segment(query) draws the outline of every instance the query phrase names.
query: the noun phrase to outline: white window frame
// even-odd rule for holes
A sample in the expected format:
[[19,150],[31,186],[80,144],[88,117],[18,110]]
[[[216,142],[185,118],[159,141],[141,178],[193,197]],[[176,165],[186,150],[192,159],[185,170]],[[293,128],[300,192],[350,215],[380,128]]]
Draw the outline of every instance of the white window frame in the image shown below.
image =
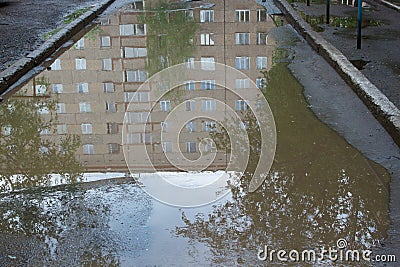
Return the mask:
[[196,104],[195,100],[186,100],[185,103],[186,107],[185,110],[188,111],[195,111],[195,104]]
[[112,59],[110,58],[105,58],[107,59],[102,59],[102,70],[108,71],[112,71],[113,70],[113,66]]
[[94,145],[92,144],[84,144],[83,147],[83,154],[88,155],[93,155],[94,153]]
[[264,9],[257,9],[257,22],[267,22],[268,20],[268,15],[266,10]]
[[185,81],[185,90],[195,90],[195,82],[192,80],[188,81]]
[[244,9],[242,10],[235,10],[236,20],[236,22],[250,22],[250,10],[248,9]]
[[86,58],[75,58],[76,71],[77,70],[86,70]]
[[215,69],[215,58],[213,57],[201,57],[201,69],[203,70],[210,71],[214,71]]
[[91,111],[91,106],[89,102],[80,102],[79,105],[80,113],[90,113]]
[[56,106],[56,113],[61,114],[66,113],[66,108],[65,103],[57,103]]
[[263,56],[257,56],[256,61],[256,68],[260,70],[265,69],[267,69],[267,65],[268,61],[267,57]]
[[235,44],[238,45],[249,45],[250,43],[250,33],[246,32],[242,32],[238,33],[235,33]]
[[264,45],[268,44],[268,34],[264,32],[257,32],[257,45]]
[[216,109],[216,100],[212,99],[207,99],[209,100],[202,100],[202,110],[205,111],[215,111]]
[[53,70],[59,70],[63,69],[61,67],[61,59],[57,59],[50,65],[50,69]]
[[125,82],[145,82],[147,79],[147,75],[148,75],[146,71],[138,69],[139,70],[125,70],[124,75]]
[[87,134],[92,134],[92,124],[88,123],[83,123],[82,122],[81,127],[82,134],[86,135]]
[[160,110],[163,112],[169,112],[171,109],[171,104],[170,100],[164,100],[160,101]]
[[124,58],[135,58],[146,57],[147,55],[147,48],[143,47],[124,47],[122,48],[121,49],[121,57]]
[[162,142],[162,151],[165,153],[171,153],[172,151],[172,142],[168,142],[169,141],[165,142]]
[[208,132],[215,131],[216,123],[215,121],[203,121],[202,124],[202,131],[204,132]]
[[63,92],[63,84],[52,84],[52,91],[53,93],[57,93],[59,94]]
[[192,141],[188,141],[190,142],[186,142],[186,152],[189,153],[196,153],[197,151],[197,143]]
[[246,78],[244,79],[236,79],[235,82],[235,88],[238,89],[246,89],[250,88],[251,83],[250,80],[251,79]]
[[188,122],[187,122],[185,126],[188,132],[196,132],[197,125],[196,121],[190,121]]
[[103,89],[104,93],[111,93],[115,92],[115,90],[114,83],[110,82],[103,82]]
[[214,22],[214,10],[200,10],[200,21],[201,23],[210,22]]
[[201,83],[201,89],[204,90],[215,90],[216,86],[216,81],[214,80],[202,80]]
[[262,77],[258,77],[260,78],[256,78],[256,86],[260,89],[266,89],[267,85],[267,81],[266,78]]
[[113,101],[106,101],[106,112],[112,113],[116,113],[117,111],[117,104]]
[[249,107],[248,100],[236,100],[235,103],[235,110],[238,111],[246,111],[248,108]]
[[103,48],[110,48],[111,46],[111,37],[109,36],[101,36],[100,39],[100,47]]
[[235,62],[236,69],[241,70],[249,70],[250,68],[250,57],[246,56],[238,56],[240,57],[236,57]]
[[77,41],[74,46],[75,49],[84,49],[85,45],[85,38],[83,37]]
[[78,83],[77,86],[77,92],[80,93],[85,94],[89,92],[88,83]]
[[202,33],[200,36],[200,44],[203,46],[214,46],[214,33]]
[[185,64],[187,69],[195,69],[195,65],[194,61],[195,63],[195,58],[193,57],[189,57],[191,58],[186,59]]
[[65,124],[61,124],[57,125],[57,134],[61,135],[63,134],[67,134],[67,125]]

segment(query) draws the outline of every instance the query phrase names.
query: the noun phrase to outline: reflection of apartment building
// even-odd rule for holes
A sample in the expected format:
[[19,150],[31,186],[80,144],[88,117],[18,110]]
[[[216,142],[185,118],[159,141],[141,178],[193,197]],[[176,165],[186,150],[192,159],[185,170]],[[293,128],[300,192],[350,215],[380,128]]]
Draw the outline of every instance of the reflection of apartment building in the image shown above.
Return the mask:
[[[142,128],[128,135],[126,142],[133,144],[145,144],[155,164],[159,163],[160,167],[168,167],[162,152],[173,152],[173,144],[168,141],[162,142],[159,137],[161,132],[168,132],[168,126],[164,121],[167,114],[177,103],[172,99],[163,98],[155,106],[149,92],[134,93],[148,77],[146,70],[148,51],[146,44],[147,25],[141,23],[139,18],[143,13],[143,6],[150,6],[150,1],[139,1],[109,17],[102,19],[98,29],[83,38],[51,64],[51,70],[43,72],[40,76],[45,76],[51,84],[50,88],[54,93],[58,93],[58,101],[57,110],[59,123],[57,130],[58,134],[77,134],[81,136],[82,147],[78,154],[79,159],[87,164],[89,170],[127,170],[121,147],[122,141],[121,131],[125,113],[129,101],[133,101],[138,111],[127,115],[127,121],[144,124],[147,118],[146,111],[152,104],[155,108],[151,115],[151,121],[144,132]],[[253,1],[230,0],[226,1],[207,1],[210,5],[199,2],[186,2],[187,14],[192,17],[199,27],[193,41],[195,48],[193,55],[186,60],[189,69],[195,66],[195,61],[202,61],[199,67],[212,72],[215,62],[227,64],[245,73],[250,79],[237,79],[232,83],[236,90],[244,90],[250,86],[251,80],[261,88],[266,86],[262,71],[271,68],[273,45],[267,35],[274,23],[267,15],[264,7]],[[184,110],[188,112],[198,109],[216,112],[217,104],[212,98],[227,100],[225,90],[219,90],[213,79],[205,77],[199,83],[189,80],[181,88],[188,96],[184,104]],[[215,121],[204,119],[189,121],[181,131],[180,148],[185,156],[193,159],[199,156],[199,140],[215,128]],[[232,99],[227,104],[237,111],[247,110],[247,99]],[[192,94],[208,97],[200,101],[190,100]],[[168,81],[159,83],[157,90],[168,89]],[[213,143],[201,145],[204,150],[213,150]],[[226,165],[226,157],[220,154],[220,162],[215,164]],[[37,86],[38,93],[42,90]]]

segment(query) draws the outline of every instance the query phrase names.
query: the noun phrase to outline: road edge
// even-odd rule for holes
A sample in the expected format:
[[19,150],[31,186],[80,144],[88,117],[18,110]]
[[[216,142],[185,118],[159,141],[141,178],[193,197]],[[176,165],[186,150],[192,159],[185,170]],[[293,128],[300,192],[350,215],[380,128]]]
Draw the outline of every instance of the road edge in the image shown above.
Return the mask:
[[93,7],[78,18],[63,28],[56,34],[48,39],[38,48],[18,60],[11,66],[0,73],[0,103],[3,101],[2,94],[6,92],[8,88],[16,82],[33,68],[40,65],[42,63],[55,52],[65,43],[92,21],[100,14],[108,8],[116,0],[105,0]]
[[319,34],[313,30],[309,24],[304,21],[301,17],[287,1],[283,0],[274,0],[275,4],[283,13],[288,21],[306,41],[310,44],[312,48],[326,60],[351,87],[379,122],[386,130],[392,138],[396,144],[400,147],[400,110],[373,84],[355,67],[352,64],[339,50],[326,40]]

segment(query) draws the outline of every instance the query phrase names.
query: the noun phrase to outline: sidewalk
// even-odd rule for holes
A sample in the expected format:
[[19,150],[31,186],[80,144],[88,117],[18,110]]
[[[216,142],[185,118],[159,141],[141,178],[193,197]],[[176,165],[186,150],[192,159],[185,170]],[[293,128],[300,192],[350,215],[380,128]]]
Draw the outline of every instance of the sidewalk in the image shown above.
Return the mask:
[[309,7],[304,3],[297,2],[293,3],[294,7],[305,20],[329,42],[337,48],[379,89],[399,108],[400,106],[400,38],[400,13],[375,1],[368,0],[364,2],[368,5],[363,10],[362,49],[356,49],[356,40],[357,8],[350,6],[334,4],[331,5],[331,14],[330,25],[325,24],[325,16],[326,5],[312,3]]
[[65,0],[61,1],[47,0],[17,0],[13,1],[0,1],[0,72],[4,70],[20,59],[39,47],[45,40],[43,35],[59,27],[66,26],[63,24],[64,16],[80,9],[88,7],[93,4],[97,3],[97,1],[91,0]]

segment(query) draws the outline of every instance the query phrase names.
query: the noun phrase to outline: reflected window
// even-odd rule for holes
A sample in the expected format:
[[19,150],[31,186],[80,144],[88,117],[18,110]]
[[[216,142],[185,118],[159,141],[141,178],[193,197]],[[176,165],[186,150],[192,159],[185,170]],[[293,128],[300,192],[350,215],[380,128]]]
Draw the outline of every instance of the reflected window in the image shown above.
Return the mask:
[[249,70],[250,62],[250,58],[248,56],[245,56],[241,57],[236,57],[235,63],[236,67],[236,69],[241,70]]
[[162,133],[163,132],[167,132],[168,124],[168,123],[163,121],[163,122],[160,123]]
[[105,48],[111,47],[111,37],[109,36],[101,36],[100,39],[100,47]]
[[256,61],[256,65],[257,69],[266,69],[267,67],[267,57],[257,57]]
[[118,129],[118,124],[113,122],[114,123],[107,123],[107,134],[117,134],[119,132]]
[[187,100],[186,102],[185,100],[186,110],[187,111],[194,111],[195,109],[195,100]]
[[186,81],[185,84],[185,90],[195,90],[195,85],[194,81]]
[[202,100],[202,110],[205,111],[215,111],[216,109],[216,101],[214,100]]
[[256,81],[256,86],[260,89],[265,89],[267,86],[267,82],[266,78],[257,78]]
[[147,72],[143,70],[126,70],[125,73],[125,77],[124,77],[126,82],[142,82],[146,81],[147,77]]
[[191,20],[195,19],[194,18],[194,14],[193,10],[185,10],[186,17],[190,19]]
[[74,46],[76,50],[77,49],[84,49],[85,44],[84,39],[85,38],[82,38],[80,39],[76,42]]
[[85,70],[86,68],[86,59],[84,58],[76,58],[75,60],[76,66],[76,70]]
[[250,41],[250,33],[235,33],[235,41],[236,45],[249,45]]
[[162,142],[162,149],[164,153],[171,152],[172,152],[172,142]]
[[141,136],[141,143],[148,144],[152,144],[152,133],[146,132],[144,133],[142,133]]
[[102,69],[107,71],[111,71],[112,69],[112,59],[110,58],[106,58],[108,59],[103,59],[102,62]]
[[46,106],[39,105],[41,106],[37,106],[37,110],[39,114],[49,114],[50,112],[49,108]]
[[77,89],[78,93],[88,93],[88,83],[78,83],[77,85]]
[[131,58],[146,57],[147,55],[147,48],[141,48],[127,47],[123,47],[121,51],[121,57],[126,58]]
[[215,90],[216,86],[215,82],[217,81],[214,80],[203,80],[201,83],[201,89],[204,90]]
[[58,125],[57,126],[57,134],[62,135],[62,134],[66,134],[67,132],[67,125],[65,124],[60,124]]
[[91,112],[91,106],[89,102],[81,102],[80,104],[79,102],[80,113],[87,113]]
[[266,45],[267,43],[268,38],[268,34],[264,32],[257,32],[257,45]]
[[215,70],[215,58],[213,57],[201,57],[201,69],[204,70],[212,71]]
[[195,64],[194,63],[195,59],[192,57],[190,58],[189,58],[185,61],[186,65],[186,68],[189,69],[193,69],[195,68]]
[[236,112],[237,111],[243,111],[247,110],[248,106],[248,101],[246,100],[236,100],[235,105]]
[[48,128],[44,128],[46,129],[42,129],[40,132],[40,135],[50,135],[50,129]]
[[216,123],[215,121],[203,121],[202,124],[202,131],[204,132],[208,132],[215,131]]
[[84,144],[83,147],[83,154],[91,155],[94,154],[94,145],[92,144]]
[[149,102],[149,92],[125,92],[125,102]]
[[4,126],[2,129],[3,135],[5,136],[9,136],[11,134],[12,128],[10,125],[6,125],[8,126]]
[[118,112],[117,111],[117,106],[115,102],[111,101],[107,101],[106,104],[106,111],[112,113]]
[[201,45],[206,46],[213,46],[214,44],[214,33],[204,33],[200,35],[200,41]]
[[160,101],[160,107],[161,111],[166,112],[171,110],[171,107],[170,100],[162,100],[164,101]]
[[194,121],[189,121],[191,122],[187,122],[185,128],[186,126],[187,131],[190,132],[195,132],[196,130],[196,122]]
[[141,35],[145,35],[146,30],[145,29],[145,24],[127,24],[123,25],[120,25],[120,35],[123,36],[130,36],[135,35],[139,36]]
[[236,10],[236,21],[239,22],[249,22],[250,20],[250,10]]
[[141,10],[143,10],[144,6],[144,1],[136,1],[131,4],[132,9]]
[[65,103],[57,103],[56,106],[56,113],[60,114],[65,113],[66,113],[66,110]]
[[105,93],[113,93],[115,91],[114,86],[114,84],[110,82],[106,82],[104,83],[103,84],[103,89]]
[[108,146],[109,154],[119,154],[120,152],[120,145],[117,143],[109,143]]
[[50,66],[50,69],[53,70],[61,70],[61,61],[60,59],[56,59]]
[[53,84],[52,87],[52,92],[55,93],[62,93],[63,91],[63,85],[61,84]]
[[35,88],[35,94],[37,95],[41,95],[45,94],[47,90],[47,86],[44,84],[38,84],[40,85],[36,85]]
[[127,112],[126,115],[126,121],[129,123],[138,123],[151,122],[151,114],[148,112]]
[[235,82],[236,89],[245,89],[250,88],[250,80],[248,79],[236,79]]
[[267,21],[268,18],[267,13],[265,9],[258,9],[257,12],[257,21],[259,22],[263,22]]
[[196,150],[197,145],[196,147],[196,142],[186,142],[186,152],[189,153],[195,153],[197,149]]
[[212,10],[200,10],[200,22],[213,22],[214,20],[214,11]]
[[81,123],[81,128],[82,134],[92,134],[92,124],[86,123],[82,124]]
[[110,19],[108,18],[101,18],[100,21],[100,25],[104,25],[102,26],[106,25],[110,25]]

